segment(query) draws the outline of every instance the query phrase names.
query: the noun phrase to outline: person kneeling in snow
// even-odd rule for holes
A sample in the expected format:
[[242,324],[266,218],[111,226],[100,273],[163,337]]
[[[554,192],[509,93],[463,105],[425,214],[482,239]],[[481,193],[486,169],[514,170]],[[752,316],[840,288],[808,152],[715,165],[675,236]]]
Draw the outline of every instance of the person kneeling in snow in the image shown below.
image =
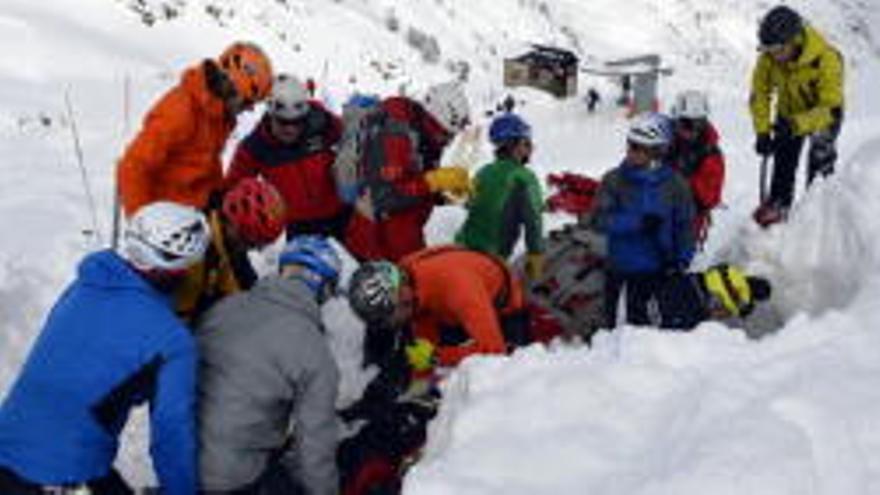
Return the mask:
[[164,495],[192,495],[196,493],[195,393],[196,347],[189,331],[173,313],[169,293],[190,266],[202,258],[211,237],[205,217],[194,208],[170,202],[155,202],[138,209],[125,230],[122,253],[106,250],[90,254],[80,264],[78,276],[56,303],[17,380],[0,408],[0,493],[7,495],[28,495],[46,493],[82,493],[109,495],[133,493],[113,467],[119,444],[118,439],[131,409],[138,404],[150,403],[152,460]]
[[690,330],[706,320],[748,317],[754,311],[756,303],[768,300],[772,291],[770,283],[767,279],[755,276],[747,276],[740,268],[720,263],[703,272],[680,274],[668,278],[654,296],[661,319],[659,326],[666,329]]
[[414,344],[423,350],[413,353],[424,357],[429,347],[436,356],[436,363],[442,366],[453,366],[472,354],[503,354],[514,346],[527,343],[527,319],[521,282],[502,261],[494,256],[456,246],[437,246],[413,253],[396,264],[385,261],[363,263],[352,276],[348,293],[350,307],[368,326],[368,332],[383,332],[396,334],[410,326]]
[[290,241],[279,257],[280,274],[260,279],[252,289],[226,298],[206,313],[195,332],[200,349],[199,397],[200,488],[207,494],[257,494],[268,493],[336,495],[338,485],[335,455],[338,434],[335,413],[339,371],[325,339],[320,306],[335,293],[341,262],[333,247],[323,238],[315,236],[297,236]]

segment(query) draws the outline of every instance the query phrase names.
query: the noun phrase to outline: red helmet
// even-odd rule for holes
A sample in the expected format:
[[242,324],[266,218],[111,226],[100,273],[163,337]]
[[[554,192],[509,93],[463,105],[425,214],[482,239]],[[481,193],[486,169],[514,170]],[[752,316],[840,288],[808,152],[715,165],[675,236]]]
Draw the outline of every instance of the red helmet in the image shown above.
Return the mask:
[[281,233],[285,226],[286,214],[286,206],[280,194],[272,185],[255,178],[245,178],[239,182],[224,195],[222,209],[224,216],[235,228],[244,241],[249,244],[259,246],[268,244],[275,240]]

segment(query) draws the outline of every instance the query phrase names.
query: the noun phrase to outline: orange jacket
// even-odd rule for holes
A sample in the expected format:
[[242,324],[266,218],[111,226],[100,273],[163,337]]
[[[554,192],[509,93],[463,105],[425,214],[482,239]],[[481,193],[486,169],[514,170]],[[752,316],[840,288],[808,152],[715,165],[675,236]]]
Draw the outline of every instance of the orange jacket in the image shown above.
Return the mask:
[[234,121],[227,117],[223,102],[209,91],[206,80],[204,64],[186,70],[180,83],[165,94],[145,117],[142,128],[128,147],[117,168],[117,179],[122,205],[127,216],[131,216],[141,206],[157,200],[169,200],[201,208],[205,206],[212,191],[220,187],[223,175],[221,157],[224,146],[234,126]]
[[[454,246],[440,246],[424,249],[406,257],[399,263],[414,286],[416,308],[412,323],[414,337],[427,339],[437,347],[437,361],[442,366],[453,366],[471,354],[501,354],[506,352],[506,345],[498,315],[507,314],[522,308],[524,304],[521,284],[501,260],[490,255]],[[458,327],[463,329],[471,340],[462,345],[452,346],[440,346],[441,327]]]

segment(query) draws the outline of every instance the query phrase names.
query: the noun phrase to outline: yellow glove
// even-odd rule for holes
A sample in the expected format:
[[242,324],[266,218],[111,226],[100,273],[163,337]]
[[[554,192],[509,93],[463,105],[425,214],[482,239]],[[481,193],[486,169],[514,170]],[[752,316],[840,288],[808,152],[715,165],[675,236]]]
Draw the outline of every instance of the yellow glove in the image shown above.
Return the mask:
[[424,178],[432,192],[442,192],[449,193],[455,196],[465,196],[470,194],[472,190],[472,186],[468,170],[462,167],[450,166],[448,167],[443,167],[429,171],[424,174]]
[[526,258],[525,269],[528,278],[533,281],[538,279],[542,276],[544,267],[544,255],[541,253],[529,253]]
[[414,371],[421,372],[430,370],[435,365],[435,347],[429,340],[422,338],[418,338],[404,348],[407,361]]

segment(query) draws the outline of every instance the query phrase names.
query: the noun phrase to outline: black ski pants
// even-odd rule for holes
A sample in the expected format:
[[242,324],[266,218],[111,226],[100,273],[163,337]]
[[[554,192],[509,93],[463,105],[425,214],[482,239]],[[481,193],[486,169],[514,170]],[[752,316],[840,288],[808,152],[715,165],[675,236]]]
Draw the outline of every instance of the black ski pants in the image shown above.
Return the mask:
[[[771,183],[770,200],[773,204],[787,209],[791,206],[794,196],[796,174],[802,149],[805,141],[805,136],[789,136],[776,143],[774,154],[774,165]],[[840,109],[833,111],[834,121],[829,128],[815,133],[809,136],[810,144],[808,155],[807,186],[818,176],[827,176],[832,174],[837,157],[836,141],[841,129],[843,115]]]
[[621,293],[625,288],[625,304],[626,322],[633,325],[647,325],[656,324],[659,320],[659,315],[656,314],[652,316],[649,310],[649,303],[656,300],[665,279],[662,273],[625,274],[608,270],[606,275],[605,284],[604,312],[605,328],[612,328],[616,327],[618,303]]

